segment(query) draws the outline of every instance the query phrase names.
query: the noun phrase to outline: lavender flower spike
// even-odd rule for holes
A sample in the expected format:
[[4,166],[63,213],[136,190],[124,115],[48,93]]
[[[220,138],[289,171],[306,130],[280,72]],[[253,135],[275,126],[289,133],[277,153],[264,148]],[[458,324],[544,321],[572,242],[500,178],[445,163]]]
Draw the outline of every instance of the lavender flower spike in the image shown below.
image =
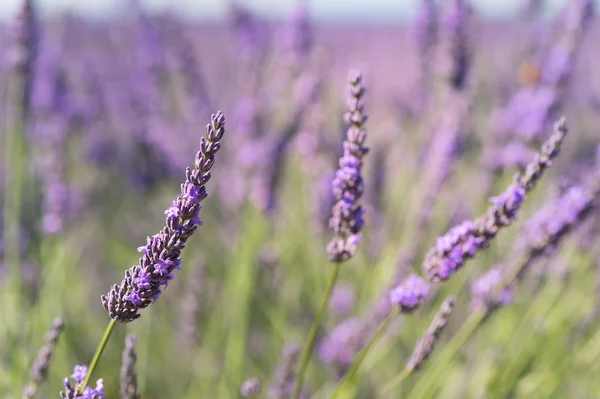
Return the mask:
[[389,296],[390,303],[393,305],[399,306],[400,310],[405,313],[409,313],[413,311],[423,303],[427,297],[429,292],[429,284],[420,277],[413,274],[407,278],[397,287],[390,291]]
[[38,356],[31,369],[29,382],[25,387],[23,395],[27,399],[32,398],[36,395],[38,387],[41,384],[46,380],[53,352],[64,326],[63,319],[57,318],[52,321],[52,326],[45,338],[45,344],[38,353]]
[[438,312],[422,338],[418,343],[415,348],[412,355],[407,364],[407,369],[411,372],[417,371],[428,358],[445,327],[454,308],[456,298],[450,297],[443,302]]
[[120,379],[120,394],[122,399],[138,399],[139,397],[137,390],[137,377],[135,369],[135,365],[137,357],[135,351],[135,346],[137,342],[137,337],[133,334],[129,334],[125,340],[125,348],[122,355],[122,363]]
[[488,210],[487,214],[474,220],[468,220],[454,227],[443,236],[437,239],[436,246],[429,250],[423,263],[422,267],[429,280],[434,282],[449,279],[451,275],[461,268],[468,259],[472,258],[482,249],[486,248],[489,243],[503,227],[509,226],[516,217],[517,213],[525,199],[528,192],[532,190],[547,168],[552,164],[552,160],[558,155],[561,144],[567,133],[564,117],[555,124],[554,132],[542,146],[541,151],[535,154],[533,159],[527,166],[524,172],[516,174],[513,182],[504,193],[492,199],[493,204]]
[[147,244],[137,249],[143,254],[138,264],[128,269],[120,285],[115,284],[107,294],[102,296],[102,303],[112,319],[121,322],[130,322],[140,317],[139,310],[145,308],[158,299],[173,276],[175,270],[181,267],[181,253],[188,239],[202,222],[199,217],[200,203],[208,196],[205,185],[211,178],[210,170],[215,162],[215,155],[220,147],[220,143],[225,131],[225,119],[220,111],[211,116],[211,123],[207,125],[206,134],[200,141],[200,148],[195,159],[194,169],[186,168],[186,180],[181,186],[181,195],[173,202],[173,206],[165,211],[166,217],[166,225],[158,234],[147,238]]
[[255,377],[247,380],[243,382],[240,388],[240,392],[242,396],[246,398],[249,397],[254,397],[260,394],[261,388],[261,380]]
[[83,382],[86,377],[88,370],[87,366],[76,365],[74,369],[74,373],[69,377],[75,381],[76,385],[72,386],[68,377],[64,379],[65,390],[60,392],[61,399],[75,399],[79,398],[84,399],[104,399],[104,389],[102,379],[97,379],[96,388],[86,387],[83,393],[78,393],[77,386]]
[[364,210],[359,202],[364,190],[363,179],[361,173],[363,163],[362,159],[369,149],[363,145],[366,138],[366,132],[363,127],[367,117],[364,112],[364,103],[363,98],[365,91],[362,82],[362,73],[355,71],[351,71],[349,79],[350,86],[348,101],[349,110],[344,116],[346,122],[350,124],[343,145],[344,153],[339,162],[339,168],[332,183],[333,193],[337,201],[333,208],[329,224],[336,234],[327,247],[328,258],[333,262],[342,262],[352,257],[355,253],[361,240],[360,232],[364,224],[363,218]]
[[499,266],[491,269],[474,282],[471,287],[472,300],[471,307],[473,310],[486,309],[490,309],[499,306],[506,306],[511,302],[514,292],[514,286],[511,285],[504,289],[503,289],[499,298],[495,299],[494,295],[503,282],[504,275],[503,271]]

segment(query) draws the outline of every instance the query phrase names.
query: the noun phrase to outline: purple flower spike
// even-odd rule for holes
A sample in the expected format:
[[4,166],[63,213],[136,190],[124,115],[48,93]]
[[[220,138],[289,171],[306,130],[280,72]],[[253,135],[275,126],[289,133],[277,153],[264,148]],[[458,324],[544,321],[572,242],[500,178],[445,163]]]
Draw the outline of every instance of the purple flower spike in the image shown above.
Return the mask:
[[115,285],[107,294],[102,296],[102,303],[112,319],[122,322],[130,322],[140,317],[139,310],[145,308],[157,299],[173,277],[173,272],[181,267],[181,252],[189,238],[201,223],[199,218],[200,204],[207,196],[205,184],[212,178],[210,171],[215,161],[215,155],[220,147],[220,142],[225,131],[225,122],[222,112],[211,116],[211,122],[207,127],[207,133],[200,141],[200,149],[196,155],[194,169],[186,168],[186,180],[181,186],[181,195],[174,201],[173,205],[166,213],[166,226],[157,234],[148,238],[145,246],[138,248],[138,252],[143,254],[138,265],[133,266],[125,272],[125,276],[120,285]]
[[391,304],[399,306],[401,311],[405,313],[409,313],[413,311],[423,303],[427,297],[430,289],[429,284],[420,277],[413,274],[404,280],[402,284],[390,291],[389,296],[389,300]]
[[468,220],[459,225],[452,228],[443,236],[437,239],[436,245],[428,252],[422,267],[429,280],[434,282],[446,280],[464,265],[467,259],[473,258],[479,250],[484,249],[502,228],[508,226],[513,222],[528,192],[532,190],[545,171],[552,163],[552,159],[558,155],[561,144],[567,132],[564,118],[555,124],[554,132],[547,141],[543,143],[541,151],[535,154],[533,159],[522,174],[517,173],[513,182],[506,191],[491,199],[493,204],[488,210],[487,214],[474,220]]
[[511,302],[514,292],[512,285],[502,291],[497,299],[493,296],[497,293],[493,292],[502,284],[503,274],[499,266],[488,271],[472,284],[471,288],[472,300],[471,307],[474,309],[488,308],[502,305],[505,306]]
[[77,391],[77,385],[81,384],[85,378],[88,370],[86,366],[77,365],[74,369],[74,374],[70,377],[76,382],[76,386],[71,385],[69,378],[65,378],[63,382],[65,389],[59,393],[62,399],[104,399],[104,393],[103,380],[98,378],[95,389],[90,387],[86,387],[82,394]]
[[349,111],[344,115],[345,121],[351,125],[347,131],[346,139],[343,144],[344,152],[339,162],[339,168],[332,183],[333,193],[337,201],[332,210],[332,215],[328,224],[336,234],[327,247],[327,252],[330,260],[334,262],[342,262],[352,257],[356,251],[361,239],[360,232],[364,224],[363,217],[364,211],[359,201],[364,191],[363,181],[361,173],[363,163],[362,159],[369,149],[363,145],[366,138],[366,133],[363,127],[367,117],[363,110],[364,106],[363,99],[365,90],[362,84],[362,75],[354,70],[350,75],[350,85],[348,101]]

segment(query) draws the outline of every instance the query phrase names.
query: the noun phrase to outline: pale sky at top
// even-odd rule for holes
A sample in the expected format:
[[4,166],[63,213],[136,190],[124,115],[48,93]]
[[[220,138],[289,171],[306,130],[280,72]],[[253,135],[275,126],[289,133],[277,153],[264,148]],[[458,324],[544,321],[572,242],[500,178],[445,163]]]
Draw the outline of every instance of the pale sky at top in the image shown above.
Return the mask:
[[[311,13],[316,20],[325,21],[329,20],[354,22],[359,21],[394,21],[404,19],[412,14],[419,0],[309,0]],[[184,12],[186,16],[192,18],[217,19],[225,15],[226,5],[226,0],[139,0],[140,3],[153,9],[172,9]],[[123,5],[127,4],[127,0],[37,0],[37,4],[46,12],[53,12],[68,9],[74,10],[93,16],[103,16],[118,12]],[[472,4],[476,7],[479,13],[486,16],[509,16],[517,12],[527,0],[471,0]],[[278,18],[285,16],[294,6],[296,0],[241,0],[250,8],[263,15]],[[0,20],[5,20],[13,16],[22,0],[0,0]],[[558,9],[569,0],[545,0],[551,9]]]

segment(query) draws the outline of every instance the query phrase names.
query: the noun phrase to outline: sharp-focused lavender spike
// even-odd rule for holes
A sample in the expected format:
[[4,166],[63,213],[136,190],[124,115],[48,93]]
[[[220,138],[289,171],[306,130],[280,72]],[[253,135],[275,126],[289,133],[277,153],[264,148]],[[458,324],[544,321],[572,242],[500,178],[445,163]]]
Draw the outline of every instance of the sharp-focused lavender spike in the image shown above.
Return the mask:
[[[77,386],[83,382],[86,377],[88,370],[87,366],[77,365],[74,369],[74,373],[69,377],[71,378],[66,377],[63,382],[65,389],[59,393],[62,399],[104,399],[104,394],[103,379],[97,379],[96,388],[86,387],[82,394],[77,391]],[[71,386],[70,379],[75,380],[75,386]]]
[[413,311],[421,305],[426,299],[429,293],[430,287],[428,283],[419,276],[413,274],[408,277],[397,287],[391,290],[389,294],[389,300],[391,304],[399,307],[402,312],[409,313]]
[[120,394],[122,399],[139,399],[139,396],[137,392],[137,376],[135,368],[135,365],[137,357],[135,350],[135,346],[137,342],[137,337],[133,334],[128,334],[125,340],[125,347],[122,356],[122,364],[120,374]]
[[145,308],[158,299],[164,288],[174,276],[173,272],[181,267],[181,253],[188,239],[202,222],[199,217],[200,203],[208,196],[205,185],[211,178],[210,170],[215,162],[215,155],[221,146],[220,142],[225,132],[225,119],[220,111],[211,116],[211,123],[207,125],[206,134],[200,141],[200,149],[196,155],[194,169],[188,167],[186,171],[186,181],[181,186],[181,195],[173,202],[173,206],[165,211],[166,217],[166,225],[158,234],[147,238],[147,245],[137,248],[143,255],[138,264],[126,271],[125,276],[120,285],[115,285],[107,294],[102,296],[102,303],[112,319],[121,322],[130,322],[140,317],[139,310]]
[[364,224],[363,215],[364,211],[359,201],[364,191],[363,178],[361,174],[363,163],[362,159],[369,149],[363,145],[366,138],[366,132],[363,127],[367,117],[364,111],[364,102],[363,98],[365,91],[362,82],[362,74],[356,71],[352,71],[349,78],[350,84],[348,102],[349,110],[344,116],[346,122],[350,124],[346,134],[346,139],[343,144],[344,153],[339,162],[339,168],[332,183],[333,193],[337,201],[332,210],[332,215],[328,225],[334,230],[335,235],[326,248],[330,260],[334,262],[342,262],[352,257],[355,253],[361,240],[361,231]]
[[[281,354],[279,362],[274,374],[273,379],[268,391],[267,398],[272,399],[285,399],[289,398],[294,388],[295,382],[295,370],[300,354],[300,348],[297,344],[289,343],[284,345]],[[303,388],[301,398],[307,398],[308,396]]]
[[527,192],[532,190],[547,168],[552,164],[552,160],[558,155],[562,142],[567,133],[564,117],[555,124],[554,132],[542,146],[541,151],[535,154],[533,159],[527,166],[524,172],[516,174],[513,182],[506,191],[491,199],[493,204],[488,210],[486,215],[473,220],[467,220],[451,229],[443,236],[437,239],[436,246],[429,250],[423,263],[422,268],[428,279],[434,282],[446,280],[464,265],[467,260],[475,256],[477,252],[486,247],[496,235],[500,229],[511,224],[525,199]]
[[36,360],[31,368],[29,381],[25,387],[23,394],[24,398],[32,398],[36,395],[38,387],[47,380],[48,371],[52,358],[53,353],[60,335],[63,330],[64,324],[63,319],[57,318],[53,320],[51,329],[47,334],[45,338],[45,343],[38,353]]
[[443,302],[438,312],[422,338],[418,343],[415,348],[412,355],[407,364],[407,369],[411,372],[417,371],[429,357],[442,333],[454,308],[456,298],[450,297]]
[[499,266],[498,266],[491,269],[474,282],[471,287],[471,308],[474,310],[483,309],[487,309],[498,306],[506,306],[511,302],[514,292],[514,287],[510,286],[502,290],[499,298],[494,299],[497,290],[503,282],[503,269]]
[[469,41],[469,21],[472,11],[466,0],[454,0],[442,16],[442,29],[440,49],[441,53],[440,65],[442,77],[448,81],[451,88],[457,90],[461,90],[467,82],[468,71],[471,63],[471,53]]
[[12,51],[10,55],[10,64],[20,80],[19,85],[22,90],[18,99],[23,118],[26,118],[29,112],[33,83],[33,73],[38,51],[39,43],[39,32],[40,28],[35,4],[34,0],[23,0],[22,5],[17,15],[16,20],[11,32],[14,40]]
[[255,397],[259,395],[261,390],[261,382],[259,378],[254,377],[247,380],[243,382],[240,388],[240,392],[242,396],[246,398],[251,397]]

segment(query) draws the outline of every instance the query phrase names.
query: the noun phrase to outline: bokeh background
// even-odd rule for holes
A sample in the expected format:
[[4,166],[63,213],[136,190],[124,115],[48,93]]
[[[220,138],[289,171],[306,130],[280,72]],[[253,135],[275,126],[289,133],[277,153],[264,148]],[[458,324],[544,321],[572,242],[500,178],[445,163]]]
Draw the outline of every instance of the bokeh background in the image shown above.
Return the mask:
[[[127,333],[136,333],[138,390],[142,398],[237,398],[244,380],[258,376],[264,388],[260,397],[289,398],[299,351],[322,300],[332,268],[325,249],[333,234],[328,222],[334,202],[331,185],[343,149],[348,73],[352,68],[363,72],[368,153],[363,168],[365,224],[358,253],[343,265],[319,330],[302,397],[327,398],[390,311],[387,292],[413,273],[425,276],[421,267],[429,251],[453,225],[486,213],[492,198],[502,193],[551,133],[554,121],[564,114],[570,131],[557,160],[531,193],[513,223],[446,283],[433,285],[420,310],[396,317],[339,397],[380,398],[596,398],[600,396],[600,278],[599,217],[596,210],[600,164],[600,30],[592,1],[389,1],[381,0],[111,1],[0,1],[1,232],[0,242],[0,397],[20,397],[53,319],[61,317],[65,325],[54,352],[46,381],[39,385],[35,398],[55,398],[76,364],[88,364],[110,318],[99,300],[140,257],[136,249],[164,226],[164,211],[177,196],[212,112],[224,111],[227,132],[216,160],[201,216],[204,223],[185,246],[182,265],[161,298],[132,323],[117,325],[93,378],[103,378],[106,398],[119,397],[121,357]],[[381,390],[400,373],[443,300],[455,295],[456,307],[428,362],[400,385]],[[476,310],[480,291],[492,284],[487,271],[508,269],[525,258],[532,259],[497,309],[474,327],[464,324]]]

